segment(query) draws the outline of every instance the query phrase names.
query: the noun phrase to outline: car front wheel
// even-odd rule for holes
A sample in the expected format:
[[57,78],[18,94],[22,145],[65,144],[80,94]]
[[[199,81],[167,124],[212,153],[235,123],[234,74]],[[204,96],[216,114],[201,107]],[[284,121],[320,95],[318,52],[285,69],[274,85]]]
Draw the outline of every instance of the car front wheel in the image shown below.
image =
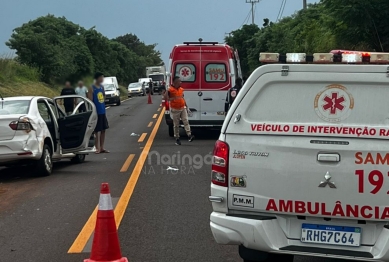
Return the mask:
[[40,176],[49,176],[52,172],[53,163],[52,162],[52,155],[50,147],[46,144],[44,144],[43,149],[42,155],[40,159],[38,161],[36,168],[36,174]]
[[82,154],[78,154],[70,160],[72,161],[70,162],[77,164],[81,163],[85,161],[86,155]]

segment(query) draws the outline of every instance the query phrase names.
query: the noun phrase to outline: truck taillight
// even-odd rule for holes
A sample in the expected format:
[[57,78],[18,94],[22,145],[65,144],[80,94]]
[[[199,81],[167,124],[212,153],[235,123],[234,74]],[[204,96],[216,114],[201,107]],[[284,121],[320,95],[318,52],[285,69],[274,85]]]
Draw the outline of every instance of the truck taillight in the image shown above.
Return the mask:
[[9,127],[13,130],[32,130],[32,127],[29,121],[25,120],[23,121],[12,121],[9,125]]
[[211,180],[213,184],[225,187],[228,187],[228,164],[229,152],[229,148],[228,144],[222,141],[218,140],[215,145],[214,148],[212,162],[212,167]]

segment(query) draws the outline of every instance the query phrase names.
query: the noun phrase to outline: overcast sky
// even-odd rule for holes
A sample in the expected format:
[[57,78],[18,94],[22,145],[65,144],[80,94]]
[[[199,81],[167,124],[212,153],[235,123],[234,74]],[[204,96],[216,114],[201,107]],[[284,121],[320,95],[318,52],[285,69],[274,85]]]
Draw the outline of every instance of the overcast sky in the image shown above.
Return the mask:
[[[141,40],[148,44],[157,43],[157,47],[162,53],[162,57],[166,64],[173,45],[188,41],[196,41],[201,37],[205,41],[217,41],[222,42],[226,33],[239,28],[245,23],[251,23],[251,19],[246,19],[251,7],[245,0],[119,0],[110,1],[105,0],[1,0],[0,15],[0,54],[7,54],[11,52],[5,44],[11,34],[13,29],[40,16],[51,14],[65,17],[69,20],[86,28],[95,26],[97,30],[110,39],[128,33],[136,34]],[[283,0],[262,0],[256,6],[255,22],[261,26],[264,18],[268,18],[272,21],[276,21]],[[288,16],[302,8],[303,0],[287,0],[282,16]],[[314,0],[308,0],[308,3],[318,2]]]

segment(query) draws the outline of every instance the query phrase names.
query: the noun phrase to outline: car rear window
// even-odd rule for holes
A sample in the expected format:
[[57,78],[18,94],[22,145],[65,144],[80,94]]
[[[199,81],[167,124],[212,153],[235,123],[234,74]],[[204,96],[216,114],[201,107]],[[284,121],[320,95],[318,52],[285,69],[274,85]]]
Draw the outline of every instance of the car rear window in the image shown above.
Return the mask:
[[181,81],[184,82],[194,82],[196,81],[196,77],[195,73],[196,69],[195,65],[188,63],[184,64],[176,64],[176,66],[175,75],[180,77]]
[[19,100],[5,101],[1,101],[0,99],[0,115],[19,114],[27,114],[29,110],[30,101],[28,100]]
[[205,81],[208,82],[225,82],[227,79],[226,72],[226,68],[225,64],[219,63],[209,63],[211,64],[207,64],[205,68]]

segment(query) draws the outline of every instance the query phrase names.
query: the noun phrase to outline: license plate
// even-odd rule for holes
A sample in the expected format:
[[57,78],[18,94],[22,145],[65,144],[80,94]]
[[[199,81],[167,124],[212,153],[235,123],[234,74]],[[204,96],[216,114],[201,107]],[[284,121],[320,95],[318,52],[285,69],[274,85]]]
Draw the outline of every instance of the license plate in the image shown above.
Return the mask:
[[106,99],[105,102],[109,102],[109,99]]
[[302,228],[301,241],[305,243],[312,243],[333,245],[348,246],[360,246],[361,228],[357,227],[330,226],[326,225],[304,224],[303,223]]

